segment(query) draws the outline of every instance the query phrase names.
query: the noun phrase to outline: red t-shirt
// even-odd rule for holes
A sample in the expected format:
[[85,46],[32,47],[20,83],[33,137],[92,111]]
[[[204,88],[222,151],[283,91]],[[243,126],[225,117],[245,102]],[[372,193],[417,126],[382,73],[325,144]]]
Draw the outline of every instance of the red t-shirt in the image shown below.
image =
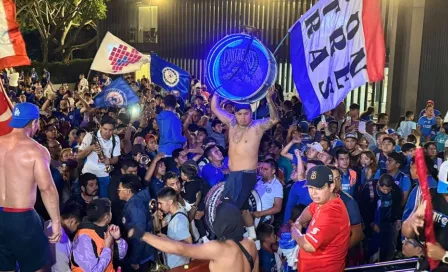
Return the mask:
[[309,210],[313,216],[305,235],[306,240],[317,250],[313,253],[306,252],[301,248],[299,252],[299,272],[313,271],[317,272],[321,271],[328,272],[339,272],[344,270],[346,257],[348,251],[350,232],[350,223],[348,213],[342,200],[338,197],[320,206],[314,203],[309,204]]

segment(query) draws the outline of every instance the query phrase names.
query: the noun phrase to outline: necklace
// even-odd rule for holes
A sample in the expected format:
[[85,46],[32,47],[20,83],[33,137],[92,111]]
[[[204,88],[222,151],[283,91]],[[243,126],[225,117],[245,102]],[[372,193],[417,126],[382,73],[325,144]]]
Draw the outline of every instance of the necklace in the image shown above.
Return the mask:
[[238,125],[236,125],[235,132],[233,135],[232,140],[235,144],[236,144],[240,143],[244,135],[249,129],[252,123],[252,121],[248,126],[244,127],[243,131],[239,131],[241,130],[237,129],[241,127]]

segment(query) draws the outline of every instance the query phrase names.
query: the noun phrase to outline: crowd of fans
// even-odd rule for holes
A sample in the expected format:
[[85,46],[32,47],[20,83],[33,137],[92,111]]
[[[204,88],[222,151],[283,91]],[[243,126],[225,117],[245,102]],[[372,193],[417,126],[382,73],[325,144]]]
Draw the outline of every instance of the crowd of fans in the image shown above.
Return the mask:
[[[29,77],[12,69],[3,73],[2,78],[13,103],[30,102],[36,104],[40,110],[39,131],[34,139],[47,148],[51,156],[51,173],[60,197],[63,238],[57,243],[52,262],[54,271],[111,271],[119,266],[125,271],[146,271],[161,256],[165,264],[171,268],[183,266],[191,262],[188,258],[172,254],[160,255],[154,248],[142,241],[127,236],[130,226],[138,226],[148,232],[154,232],[153,215],[161,220],[163,233],[170,239],[187,243],[206,243],[214,238],[205,221],[205,198],[210,189],[217,184],[225,181],[228,174],[228,128],[212,113],[209,102],[213,96],[198,79],[192,79],[189,99],[183,99],[178,91],[167,92],[144,78],[137,80],[131,75],[123,76],[140,98],[140,103],[128,108],[94,108],[93,98],[112,81],[107,75],[95,76],[89,81],[81,74],[74,88],[65,83],[55,90],[47,70],[40,76],[33,69]],[[423,244],[417,239],[408,239],[401,235],[402,224],[415,210],[420,196],[414,157],[417,146],[424,147],[430,188],[437,188],[438,172],[444,159],[448,125],[430,100],[418,115],[408,110],[395,127],[390,126],[387,113],[375,113],[373,106],[361,113],[359,105],[351,104],[347,113],[344,103],[314,120],[308,121],[299,98],[295,96],[290,100],[284,100],[282,87],[277,84],[274,100],[281,121],[264,135],[259,146],[258,181],[254,189],[261,198],[261,210],[252,211],[253,217],[261,219],[258,229],[260,271],[278,271],[285,266],[281,258],[275,257],[278,247],[277,236],[297,220],[303,211],[312,201],[308,189],[305,185],[307,170],[319,165],[328,166],[333,172],[336,191],[346,206],[350,222],[350,235],[346,266],[350,266],[405,257],[424,256]],[[253,109],[253,120],[270,116],[265,98]],[[35,209],[46,222],[45,229],[51,229],[50,219],[39,196]],[[234,113],[234,103],[224,99],[220,106],[230,114]],[[149,203],[156,198],[156,210],[151,210]],[[95,233],[104,233],[102,238]]]

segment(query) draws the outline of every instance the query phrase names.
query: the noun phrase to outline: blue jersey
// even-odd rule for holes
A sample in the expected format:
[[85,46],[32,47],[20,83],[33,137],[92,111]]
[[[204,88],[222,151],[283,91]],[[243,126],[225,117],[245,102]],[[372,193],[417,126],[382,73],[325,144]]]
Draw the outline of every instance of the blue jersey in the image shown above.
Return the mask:
[[423,137],[426,137],[431,135],[432,128],[435,124],[436,126],[436,118],[434,117],[430,118],[432,119],[427,118],[429,117],[423,116],[418,120],[418,124],[420,127],[421,132]]

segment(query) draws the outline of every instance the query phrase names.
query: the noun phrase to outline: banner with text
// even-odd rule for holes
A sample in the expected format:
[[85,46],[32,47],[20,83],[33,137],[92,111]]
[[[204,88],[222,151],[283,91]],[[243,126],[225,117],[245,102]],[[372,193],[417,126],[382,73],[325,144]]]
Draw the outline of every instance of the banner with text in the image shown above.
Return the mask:
[[290,30],[290,47],[293,77],[295,83],[309,120],[314,119],[320,114],[333,109],[343,100],[350,91],[368,82],[378,81],[384,79],[385,47],[379,0],[321,0],[300,18]]

